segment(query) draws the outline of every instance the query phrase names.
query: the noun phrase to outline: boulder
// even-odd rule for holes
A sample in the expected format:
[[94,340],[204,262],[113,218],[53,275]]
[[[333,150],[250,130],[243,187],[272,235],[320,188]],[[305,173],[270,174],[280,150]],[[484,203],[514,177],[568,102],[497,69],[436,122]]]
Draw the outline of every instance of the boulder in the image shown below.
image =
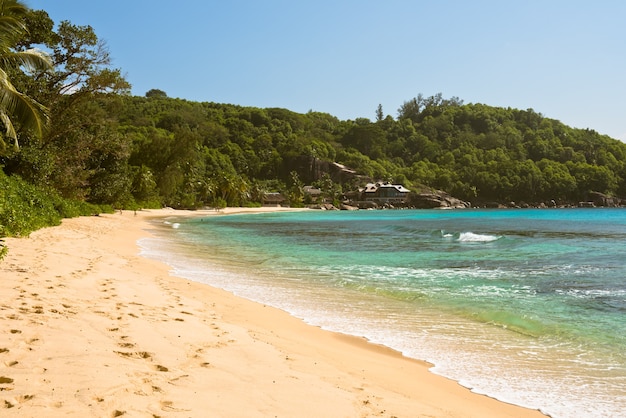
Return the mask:
[[428,192],[414,193],[409,194],[409,202],[410,206],[420,209],[449,208],[467,208],[471,207],[471,204],[451,196],[447,193],[439,190],[426,191]]
[[360,209],[356,206],[354,206],[346,204],[341,204],[340,208],[341,210],[345,210],[352,211],[358,210]]
[[335,206],[329,203],[324,203],[322,204],[316,204],[307,206],[311,209],[326,210],[338,210]]
[[617,207],[621,205],[621,199],[615,197],[611,197],[605,194],[598,192],[592,192],[594,191],[588,193],[588,200],[596,206],[601,207]]

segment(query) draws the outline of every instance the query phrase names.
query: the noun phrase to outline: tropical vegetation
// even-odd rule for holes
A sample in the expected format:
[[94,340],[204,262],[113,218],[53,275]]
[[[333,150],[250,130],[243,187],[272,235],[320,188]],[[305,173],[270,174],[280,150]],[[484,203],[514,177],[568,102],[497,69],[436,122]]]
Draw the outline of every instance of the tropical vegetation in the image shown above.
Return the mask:
[[[142,96],[132,96],[120,69],[111,68],[108,49],[89,26],[78,26],[66,21],[55,24],[43,10],[29,10],[18,0],[0,0],[0,115],[5,129],[0,142],[0,235],[23,234],[41,225],[33,221],[23,229],[15,219],[37,213],[44,223],[57,222],[58,217],[116,208],[232,206],[260,205],[267,192],[280,192],[295,207],[309,202],[303,187],[311,184],[321,189],[325,198],[335,201],[368,181],[392,181],[415,191],[436,188],[478,205],[487,202],[575,202],[586,199],[591,191],[613,196],[626,196],[626,144],[590,129],[575,129],[530,109],[524,110],[489,106],[436,95],[426,97],[420,94],[401,104],[393,116],[373,105],[374,119],[342,120],[323,112],[297,113],[283,108],[260,108],[171,98],[156,86]],[[43,213],[57,213],[49,220]],[[351,170],[337,170],[338,164]]]

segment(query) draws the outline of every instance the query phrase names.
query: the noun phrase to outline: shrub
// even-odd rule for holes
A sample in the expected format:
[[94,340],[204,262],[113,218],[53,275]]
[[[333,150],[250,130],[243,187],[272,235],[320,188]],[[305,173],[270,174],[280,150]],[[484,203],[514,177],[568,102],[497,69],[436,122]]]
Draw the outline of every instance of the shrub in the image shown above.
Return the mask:
[[[26,182],[17,176],[7,176],[0,169],[0,237],[7,236],[27,236],[31,232],[44,227],[58,225],[62,218],[67,218],[86,215],[93,215],[105,212],[111,213],[113,209],[108,206],[100,206],[81,201],[64,199],[53,190],[34,186]],[[0,246],[0,253],[7,251],[5,247]]]

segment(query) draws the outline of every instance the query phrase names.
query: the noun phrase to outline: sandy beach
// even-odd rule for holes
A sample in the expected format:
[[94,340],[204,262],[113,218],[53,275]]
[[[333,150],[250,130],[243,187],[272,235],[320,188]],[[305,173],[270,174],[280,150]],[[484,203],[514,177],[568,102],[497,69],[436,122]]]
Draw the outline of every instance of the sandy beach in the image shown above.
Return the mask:
[[[171,276],[166,265],[140,256],[137,240],[150,235],[151,219],[175,215],[170,209],[109,214],[64,220],[61,226],[43,229],[26,238],[5,240],[10,252],[0,263],[0,417],[429,417],[544,417],[541,413],[510,405],[473,393],[455,382],[428,372],[429,364],[404,357],[395,351],[352,337],[321,330],[274,308],[239,298],[219,289]],[[196,216],[201,213],[176,211],[175,216]],[[202,216],[217,215],[213,212],[201,212]]]

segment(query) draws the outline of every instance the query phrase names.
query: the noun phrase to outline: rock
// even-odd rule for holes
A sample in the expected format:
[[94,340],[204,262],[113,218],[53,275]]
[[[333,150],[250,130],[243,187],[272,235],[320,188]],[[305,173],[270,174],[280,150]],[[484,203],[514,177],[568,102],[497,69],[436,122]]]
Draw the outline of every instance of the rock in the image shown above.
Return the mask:
[[340,208],[341,210],[345,210],[352,211],[359,210],[359,208],[355,206],[347,205],[349,204],[341,204]]
[[417,193],[409,193],[409,202],[410,206],[420,209],[447,208],[467,208],[471,207],[471,204],[451,196],[446,192],[438,190],[430,190],[432,191]]
[[378,209],[379,205],[375,202],[371,201],[351,201],[350,203],[349,201],[349,206],[355,206],[359,208],[360,209]]
[[335,206],[329,203],[323,203],[325,204],[320,204],[310,205],[309,207],[310,209],[327,210],[338,210]]
[[591,191],[588,195],[589,202],[593,202],[594,206],[605,207],[617,207],[621,205],[621,199],[609,196],[605,194],[599,192],[595,192]]

